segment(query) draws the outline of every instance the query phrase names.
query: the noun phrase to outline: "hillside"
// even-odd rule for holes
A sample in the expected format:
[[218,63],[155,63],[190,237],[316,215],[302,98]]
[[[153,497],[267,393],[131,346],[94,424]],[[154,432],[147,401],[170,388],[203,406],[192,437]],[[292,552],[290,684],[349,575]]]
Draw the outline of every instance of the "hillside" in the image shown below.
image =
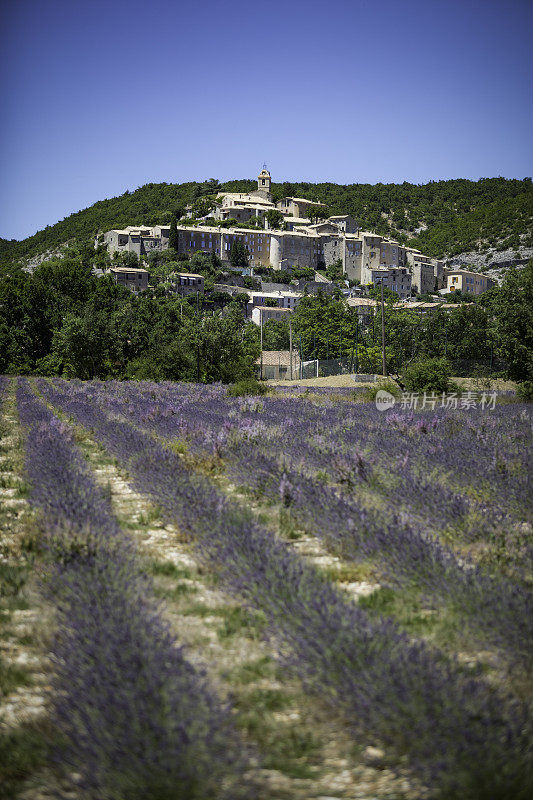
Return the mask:
[[[467,252],[487,254],[509,251],[516,257],[527,257],[526,249],[533,247],[533,187],[530,177],[523,180],[491,178],[475,182],[463,179],[434,182],[422,185],[408,184],[362,184],[340,185],[329,183],[294,183],[272,184],[275,200],[285,196],[300,196],[327,203],[332,213],[351,213],[357,218],[362,228],[408,243],[435,257],[455,257]],[[93,237],[97,231],[132,224],[153,224],[170,221],[173,212],[200,197],[218,190],[235,191],[249,191],[257,185],[251,180],[237,180],[220,184],[214,179],[200,183],[168,184],[148,184],[118,197],[99,201],[88,208],[80,211],[20,242],[1,240],[0,260],[2,264],[24,261],[56,249],[68,241]]]
[[1,238],[0,239],[0,253],[2,253],[8,250],[12,247],[18,243],[16,239],[9,240]]

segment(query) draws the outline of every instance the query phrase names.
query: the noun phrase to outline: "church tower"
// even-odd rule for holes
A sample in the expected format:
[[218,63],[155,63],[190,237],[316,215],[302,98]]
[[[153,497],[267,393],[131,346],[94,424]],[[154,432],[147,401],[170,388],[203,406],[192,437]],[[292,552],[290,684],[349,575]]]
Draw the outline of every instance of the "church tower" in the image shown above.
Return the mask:
[[271,183],[271,177],[270,173],[267,169],[265,163],[258,177],[258,184],[257,193],[270,199]]

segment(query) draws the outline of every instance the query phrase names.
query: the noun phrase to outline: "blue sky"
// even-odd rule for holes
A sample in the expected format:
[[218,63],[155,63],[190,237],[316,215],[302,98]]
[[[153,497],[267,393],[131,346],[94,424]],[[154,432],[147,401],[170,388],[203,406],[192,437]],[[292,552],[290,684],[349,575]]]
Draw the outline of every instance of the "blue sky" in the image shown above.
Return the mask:
[[531,38],[533,5],[529,0],[350,0],[271,2],[203,2],[107,0],[4,0],[0,44],[0,106],[3,112],[0,146],[0,237],[21,239],[96,201],[153,182],[255,177],[265,160],[276,181],[415,182],[460,177],[524,177],[532,174]]

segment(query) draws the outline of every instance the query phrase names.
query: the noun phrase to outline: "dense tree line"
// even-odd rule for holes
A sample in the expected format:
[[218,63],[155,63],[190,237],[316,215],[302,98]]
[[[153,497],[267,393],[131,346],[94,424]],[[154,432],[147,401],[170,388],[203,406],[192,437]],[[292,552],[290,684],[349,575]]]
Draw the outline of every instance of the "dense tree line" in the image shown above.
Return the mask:
[[[475,182],[463,179],[416,184],[361,184],[339,185],[331,183],[280,183],[272,185],[274,200],[286,196],[298,196],[325,203],[332,214],[350,213],[356,217],[362,228],[392,237],[417,247],[430,255],[441,257],[472,249],[484,250],[489,246],[517,248],[522,243],[533,247],[533,189],[530,177],[523,180],[491,178]],[[219,191],[248,192],[256,187],[255,181],[247,180],[230,181],[222,184],[213,178],[201,183],[193,182],[181,184],[151,183],[115,198],[100,201],[85,210],[80,211],[20,242],[0,240],[0,263],[10,263],[58,248],[65,243],[95,236],[98,231],[130,225],[170,223],[176,214],[180,216],[186,204],[193,204],[200,216],[209,209],[210,203]]]
[[222,381],[226,383],[254,376],[254,363],[259,353],[259,336],[256,326],[244,320],[242,298],[227,303],[223,316],[218,303],[212,301],[205,304],[196,297],[182,298],[167,295],[163,286],[137,296],[117,285],[108,276],[97,277],[91,273],[91,257],[73,248],[65,257],[52,259],[42,264],[31,275],[15,268],[0,275],[0,373],[59,375],[82,378],[142,378],[160,380]]
[[[392,373],[400,373],[408,364],[430,358],[445,358],[452,363],[455,374],[478,374],[500,373],[518,381],[533,381],[533,260],[521,271],[510,270],[504,284],[451,311],[439,310],[429,314],[421,314],[413,310],[395,308],[391,295],[384,307],[387,363]],[[328,359],[349,358],[360,372],[381,372],[381,308],[377,306],[371,319],[360,320],[354,310],[338,299],[320,292],[316,295],[302,298],[293,319],[294,342],[303,359]],[[280,342],[285,323],[278,323],[276,334]],[[285,341],[289,333],[285,329]]]

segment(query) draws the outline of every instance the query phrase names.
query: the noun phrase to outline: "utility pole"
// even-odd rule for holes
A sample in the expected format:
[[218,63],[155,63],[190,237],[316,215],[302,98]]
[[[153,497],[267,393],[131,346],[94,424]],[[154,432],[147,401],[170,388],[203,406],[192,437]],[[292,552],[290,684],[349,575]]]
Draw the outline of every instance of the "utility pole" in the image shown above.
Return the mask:
[[197,383],[200,383],[200,339],[198,336],[197,345]]
[[260,306],[260,351],[261,349],[260,358],[260,380],[264,379],[263,378],[263,310]]
[[289,340],[290,362],[290,380],[293,381],[293,353],[292,330],[292,321],[289,315]]
[[383,372],[383,376],[386,377],[387,375],[386,352],[385,351],[385,328],[384,305],[383,278],[382,277],[381,282],[381,303],[382,325],[382,350]]
[[355,350],[355,373],[358,374],[358,327],[359,329],[358,317],[356,317],[356,329]]

